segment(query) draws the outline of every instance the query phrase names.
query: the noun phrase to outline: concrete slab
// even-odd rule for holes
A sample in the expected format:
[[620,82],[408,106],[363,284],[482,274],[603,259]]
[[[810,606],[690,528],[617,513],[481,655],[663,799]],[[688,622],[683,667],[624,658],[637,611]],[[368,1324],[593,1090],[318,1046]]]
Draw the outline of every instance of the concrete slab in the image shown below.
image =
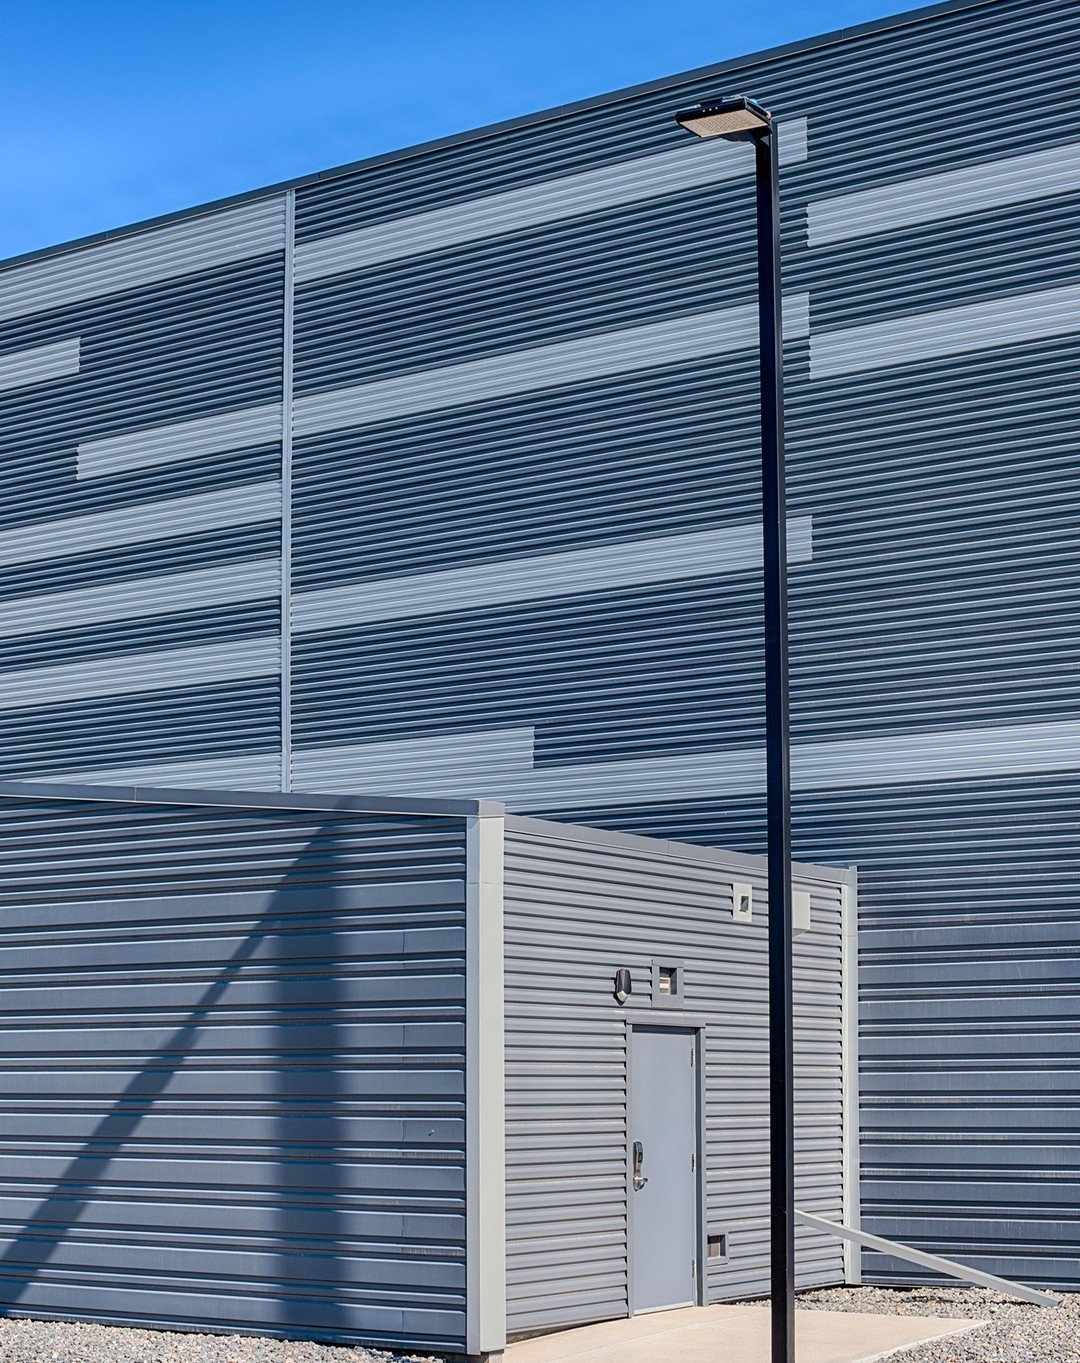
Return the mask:
[[[506,1350],[505,1363],[664,1363],[769,1363],[769,1311],[760,1304],[677,1309],[577,1328],[511,1344]],[[805,1310],[796,1314],[796,1352],[798,1363],[874,1363],[920,1343],[981,1328],[985,1321]]]

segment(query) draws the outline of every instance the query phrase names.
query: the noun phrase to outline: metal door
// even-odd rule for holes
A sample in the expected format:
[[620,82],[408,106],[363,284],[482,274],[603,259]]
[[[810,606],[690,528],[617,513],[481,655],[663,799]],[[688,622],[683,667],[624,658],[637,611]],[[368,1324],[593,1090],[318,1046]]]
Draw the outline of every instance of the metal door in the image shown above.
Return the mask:
[[630,1125],[629,1138],[631,1269],[631,1313],[695,1304],[696,1297],[697,1211],[697,1079],[695,1068],[696,1039],[693,1032],[635,1027],[630,1034]]

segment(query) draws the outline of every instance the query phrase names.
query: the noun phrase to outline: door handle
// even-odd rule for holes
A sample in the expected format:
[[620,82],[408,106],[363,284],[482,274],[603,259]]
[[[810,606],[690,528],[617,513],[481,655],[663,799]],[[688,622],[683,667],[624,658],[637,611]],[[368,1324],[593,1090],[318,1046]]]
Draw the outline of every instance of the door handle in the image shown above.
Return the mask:
[[633,1187],[634,1191],[640,1191],[648,1181],[647,1177],[642,1174],[642,1169],[644,1153],[643,1146],[640,1141],[634,1141],[633,1146]]

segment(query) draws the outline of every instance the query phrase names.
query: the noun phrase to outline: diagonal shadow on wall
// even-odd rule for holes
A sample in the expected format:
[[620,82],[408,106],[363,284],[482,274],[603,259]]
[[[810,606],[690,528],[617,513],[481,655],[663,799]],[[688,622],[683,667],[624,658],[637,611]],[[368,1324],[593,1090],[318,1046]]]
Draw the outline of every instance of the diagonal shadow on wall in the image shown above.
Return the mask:
[[[45,1266],[53,1260],[83,1212],[97,1200],[101,1182],[180,1070],[191,1059],[199,1031],[226,999],[226,995],[268,941],[278,940],[273,978],[276,997],[271,1012],[278,1042],[267,1062],[277,1077],[279,1093],[265,1095],[280,1118],[282,1147],[289,1143],[288,1105],[293,1101],[287,1076],[299,1071],[289,1063],[292,1021],[288,981],[284,969],[296,936],[282,931],[284,913],[296,914],[297,886],[288,884],[290,869],[304,862],[311,848],[321,841],[320,860],[326,862],[327,830],[318,829],[282,874],[282,884],[236,950],[220,965],[216,977],[189,1009],[185,1020],[142,1063],[138,1072],[111,1101],[111,1109],[91,1132],[24,1225],[0,1255],[0,1311],[18,1305]],[[309,1138],[325,1150],[322,1213],[318,1218],[319,1256],[305,1282],[291,1282],[288,1268],[268,1281],[275,1292],[271,1324],[289,1331],[340,1328],[341,1307],[333,1288],[343,1280],[338,1191],[333,1178],[340,1168],[332,1156],[344,1139],[333,1080],[338,1070],[330,1062],[314,1131]],[[309,1179],[298,1190],[291,1187],[296,1163],[279,1153],[274,1187],[276,1235],[264,1237],[289,1264],[297,1262],[296,1241],[313,1230],[305,1208]],[[328,968],[318,976],[329,988],[321,1003],[320,1047],[332,1058],[336,1053],[338,1000],[333,988],[335,970]],[[322,920],[319,931],[328,963],[335,958],[335,933]],[[313,1326],[311,1306],[302,1299],[309,1293],[317,1297],[318,1324]],[[321,1277],[321,1287],[309,1280]]]

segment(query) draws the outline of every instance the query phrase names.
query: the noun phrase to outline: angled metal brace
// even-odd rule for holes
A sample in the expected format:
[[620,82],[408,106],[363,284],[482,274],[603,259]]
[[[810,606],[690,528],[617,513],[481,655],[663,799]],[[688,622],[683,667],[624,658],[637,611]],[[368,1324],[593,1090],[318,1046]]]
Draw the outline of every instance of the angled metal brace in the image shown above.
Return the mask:
[[912,1263],[924,1268],[979,1285],[1039,1306],[1052,1307],[1059,1305],[1058,1299],[1046,1293],[980,1271],[952,1261],[858,1230],[831,1221],[796,1209],[796,1220],[802,1225]]

